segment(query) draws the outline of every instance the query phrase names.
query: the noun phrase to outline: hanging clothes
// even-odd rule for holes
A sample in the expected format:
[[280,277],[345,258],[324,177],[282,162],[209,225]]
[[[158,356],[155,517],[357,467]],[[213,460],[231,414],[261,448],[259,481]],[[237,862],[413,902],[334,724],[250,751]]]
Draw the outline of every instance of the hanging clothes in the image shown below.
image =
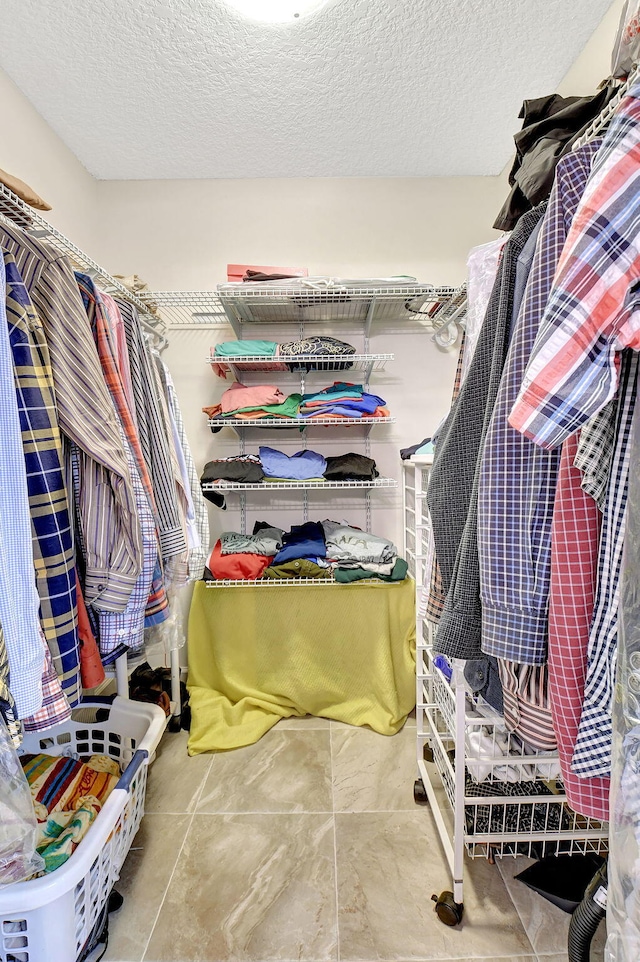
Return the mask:
[[151,476],[158,517],[158,526],[161,555],[164,560],[184,551],[186,546],[177,503],[168,438],[163,428],[163,419],[160,403],[160,388],[154,373],[154,362],[142,328],[139,316],[134,306],[124,300],[116,299],[125,329],[135,406],[136,424],[143,454]]
[[2,414],[2,444],[0,448],[0,556],[4,560],[0,566],[0,617],[9,664],[9,683],[19,718],[27,717],[39,710],[42,704],[42,679],[44,667],[44,652],[40,634],[39,611],[39,597],[36,589],[25,461],[14,379],[13,362],[6,311],[6,275],[4,259],[0,257],[0,410]]
[[498,239],[472,249],[467,260],[467,309],[465,317],[464,338],[464,347],[461,376],[463,380],[470,366],[497,274],[499,262],[504,246],[508,239],[508,235],[504,235]]
[[607,822],[609,814],[609,778],[581,778],[573,773],[571,766],[584,697],[588,645],[597,577],[600,513],[594,500],[583,490],[581,474],[574,464],[580,438],[575,433],[563,445],[559,468],[552,524],[548,648],[549,691],[563,781],[569,804],[578,813]]
[[84,584],[87,601],[102,610],[122,610],[126,604],[140,571],[141,535],[131,481],[113,404],[106,387],[90,328],[73,272],[65,257],[44,242],[11,225],[1,223],[0,228],[0,246],[15,257],[18,268],[44,329],[51,359],[60,429],[79,449],[81,515],[86,549],[86,568]]
[[621,103],[594,162],[591,175],[563,251],[536,344],[518,397],[510,416],[510,423],[534,442],[549,449],[557,446],[584,424],[614,396],[618,381],[618,362],[615,353],[625,347],[640,348],[640,302],[638,287],[640,268],[637,221],[640,168],[637,157],[640,146],[640,83],[635,83]]
[[550,567],[551,529],[560,452],[541,449],[508,425],[508,417],[519,391],[551,289],[555,272],[574,216],[585,188],[600,142],[593,142],[562,159],[557,167],[555,183],[541,229],[522,305],[514,330],[481,460],[478,501],[478,543],[481,581],[482,620],[482,651],[493,656],[529,665],[543,665],[547,658],[548,610]]
[[34,309],[12,254],[4,254],[7,285],[6,307],[12,353],[28,490],[36,584],[40,602],[40,618],[49,650],[64,692],[72,706],[78,705],[81,693],[76,590],[75,555],[63,468],[63,453],[49,353],[42,325]]
[[186,433],[174,383],[167,366],[163,363],[162,368],[163,382],[165,386],[174,435],[175,444],[183,477],[183,483],[187,496],[187,524],[189,535],[189,553],[188,558],[189,580],[200,579],[208,552],[210,535],[207,506],[203,497],[198,476]]
[[611,718],[618,631],[618,613],[620,590],[620,576],[628,495],[631,429],[637,396],[638,368],[639,354],[626,349],[622,354],[616,424],[616,441],[601,527],[597,584],[592,623],[589,637],[588,660],[584,702],[572,763],[573,773],[584,776],[606,776],[610,774],[612,729]]
[[505,246],[499,271],[472,363],[455,406],[438,435],[435,456],[428,489],[428,503],[432,521],[437,558],[440,566],[446,597],[436,640],[437,650],[450,657],[475,658],[480,656],[481,634],[481,617],[477,536],[477,498],[480,460],[486,432],[489,425],[505,362],[515,307],[517,314],[536,245],[530,245],[526,259],[518,272],[518,260],[547,208],[544,204],[524,215]]

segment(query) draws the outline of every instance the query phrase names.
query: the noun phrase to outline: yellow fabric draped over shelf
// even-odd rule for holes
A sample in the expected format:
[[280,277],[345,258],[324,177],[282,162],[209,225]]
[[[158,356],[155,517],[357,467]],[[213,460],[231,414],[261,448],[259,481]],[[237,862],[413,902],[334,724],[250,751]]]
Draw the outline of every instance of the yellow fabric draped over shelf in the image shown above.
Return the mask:
[[394,584],[309,585],[290,587],[231,587],[207,588],[204,582],[196,583],[189,619],[189,686],[192,719],[189,742],[189,754],[233,749],[255,743],[282,718],[311,714],[370,728],[382,734],[393,735],[401,728],[415,704],[415,584],[411,579]]

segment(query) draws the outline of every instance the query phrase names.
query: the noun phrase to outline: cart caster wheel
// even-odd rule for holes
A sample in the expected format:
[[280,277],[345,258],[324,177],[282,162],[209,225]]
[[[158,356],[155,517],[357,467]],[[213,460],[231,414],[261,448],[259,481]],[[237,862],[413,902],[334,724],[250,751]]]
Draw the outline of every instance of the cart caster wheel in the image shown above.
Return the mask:
[[463,903],[455,903],[453,893],[449,891],[441,892],[439,897],[434,894],[431,898],[436,903],[435,907],[435,911],[440,921],[449,926],[456,926],[461,922],[463,914]]
[[423,783],[421,779],[417,779],[414,783],[413,791],[414,801],[416,804],[427,805],[429,804],[428,796]]
[[169,721],[167,728],[170,733],[176,733],[181,731],[181,716],[172,716]]

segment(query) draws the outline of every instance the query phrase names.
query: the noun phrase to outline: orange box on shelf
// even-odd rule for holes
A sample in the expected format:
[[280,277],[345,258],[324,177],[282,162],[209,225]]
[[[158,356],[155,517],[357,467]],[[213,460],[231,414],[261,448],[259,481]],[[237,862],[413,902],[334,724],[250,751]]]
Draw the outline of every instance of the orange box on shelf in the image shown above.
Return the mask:
[[227,276],[228,282],[241,282],[247,270],[257,271],[266,274],[285,274],[297,277],[305,277],[309,275],[308,269],[304,268],[295,268],[263,266],[232,264],[228,264],[227,269]]

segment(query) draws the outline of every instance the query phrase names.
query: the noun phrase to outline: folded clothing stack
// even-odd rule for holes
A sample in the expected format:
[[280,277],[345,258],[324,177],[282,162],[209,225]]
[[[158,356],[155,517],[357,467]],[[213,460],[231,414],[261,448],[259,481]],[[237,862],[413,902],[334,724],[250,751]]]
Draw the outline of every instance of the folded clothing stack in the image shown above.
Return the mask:
[[383,398],[364,392],[363,385],[356,385],[344,382],[335,382],[333,385],[319,392],[303,395],[299,411],[299,417],[309,420],[317,417],[338,419],[345,418],[380,417],[388,417],[389,413]]
[[404,580],[407,574],[407,563],[397,555],[397,549],[392,542],[339,522],[323,521],[293,526],[288,533],[262,522],[257,522],[251,535],[243,535],[233,532],[225,532],[217,542],[209,557],[204,576],[205,580],[310,579],[332,579],[345,583],[366,579],[376,579],[387,582]]
[[340,481],[368,481],[376,479],[379,475],[375,461],[365,456],[351,452],[344,455],[326,458],[325,480]]
[[[227,341],[217,345],[213,350],[212,370],[220,377],[226,377],[234,360],[241,360],[245,358],[261,358],[250,365],[245,365],[244,370],[267,371],[274,371],[349,370],[354,366],[347,356],[355,354],[355,347],[343,341],[327,336],[316,336],[283,343],[260,340]],[[313,357],[318,359],[299,362],[290,361],[286,363],[277,359],[281,355],[289,357],[296,356]]]
[[246,357],[259,357],[264,360],[256,363],[251,369],[262,371],[288,371],[287,365],[277,360],[276,356],[279,352],[279,346],[276,342],[261,340],[244,340],[240,341],[229,341],[216,345],[212,352],[215,359],[211,366],[216,375],[224,379],[229,372],[229,364],[236,360],[241,360]]
[[333,568],[335,580],[346,583],[366,579],[374,578],[384,581],[400,581],[407,577],[408,566],[404,559],[399,558],[396,546],[388,540],[353,527],[333,521],[324,521],[323,526],[327,551],[327,559]]
[[207,462],[200,480],[201,484],[223,481],[242,483],[257,483],[263,481],[264,473],[260,458],[255,455],[239,455]]
[[301,399],[301,394],[292,394],[287,397],[277,387],[269,385],[246,386],[236,382],[223,394],[219,404],[201,409],[211,418],[232,418],[240,420],[262,418],[289,418],[293,419],[298,417]]
[[321,454],[310,450],[302,450],[289,457],[284,453],[266,446],[260,446],[259,455],[265,477],[271,482],[279,480],[284,481],[291,480],[306,481],[313,480],[322,482],[324,473],[327,467],[327,462]]
[[296,480],[317,482],[320,486],[325,481],[370,481],[378,477],[379,473],[373,459],[352,452],[347,454],[328,458],[312,450],[303,450],[289,456],[282,452],[266,446],[260,446],[258,455],[242,455],[211,461],[206,464],[201,479],[201,484],[227,482],[251,484],[263,482],[274,483]]
[[207,561],[205,572],[205,580],[255,580],[261,577],[266,568],[270,565],[282,546],[284,533],[281,529],[272,526],[265,522],[256,522],[252,535],[245,535],[234,532],[224,532],[216,543]]

